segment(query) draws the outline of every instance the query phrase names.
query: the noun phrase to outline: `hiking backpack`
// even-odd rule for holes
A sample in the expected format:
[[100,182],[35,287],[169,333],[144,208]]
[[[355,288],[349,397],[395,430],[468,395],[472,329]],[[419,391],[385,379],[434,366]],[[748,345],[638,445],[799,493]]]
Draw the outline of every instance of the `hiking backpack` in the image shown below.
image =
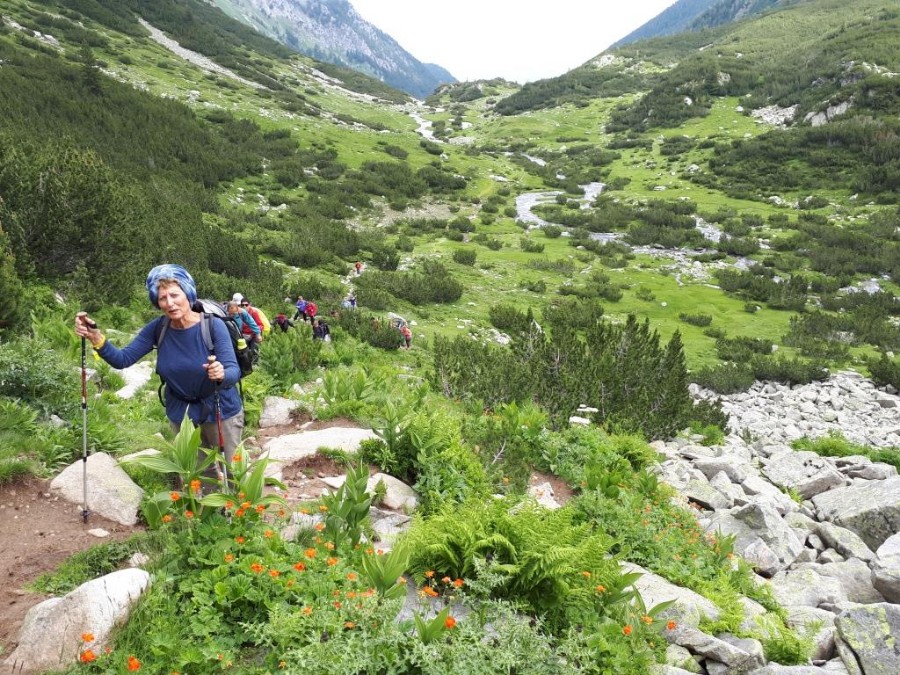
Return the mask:
[[[220,304],[212,300],[198,299],[192,306],[192,310],[201,313],[201,322],[200,326],[202,338],[210,355],[215,355],[214,344],[211,333],[210,322],[217,319],[224,324],[232,343],[239,368],[241,379],[252,373],[254,364],[253,354],[248,344],[236,322],[224,309]],[[169,320],[168,316],[163,316],[157,325],[154,348],[158,350],[169,327]],[[163,401],[162,393],[166,383],[160,375],[161,382],[158,392],[158,397]]]

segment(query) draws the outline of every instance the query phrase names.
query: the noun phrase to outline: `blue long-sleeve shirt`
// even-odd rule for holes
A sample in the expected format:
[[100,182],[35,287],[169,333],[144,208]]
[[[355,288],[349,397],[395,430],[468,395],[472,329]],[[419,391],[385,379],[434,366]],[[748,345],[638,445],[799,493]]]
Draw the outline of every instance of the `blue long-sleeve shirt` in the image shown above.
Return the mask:
[[[192,422],[197,424],[216,421],[214,398],[216,384],[210,380],[204,367],[209,354],[202,336],[201,322],[186,329],[177,329],[169,325],[157,352],[157,371],[165,382],[165,407],[168,420],[180,425],[187,411]],[[228,419],[242,410],[242,402],[235,385],[240,377],[240,371],[227,329],[218,318],[210,317],[210,330],[216,358],[224,367],[225,377],[219,388],[219,400],[222,419]],[[132,365],[152,350],[163,317],[159,317],[146,324],[128,345],[120,349],[107,341],[97,353],[114,368],[122,369]]]

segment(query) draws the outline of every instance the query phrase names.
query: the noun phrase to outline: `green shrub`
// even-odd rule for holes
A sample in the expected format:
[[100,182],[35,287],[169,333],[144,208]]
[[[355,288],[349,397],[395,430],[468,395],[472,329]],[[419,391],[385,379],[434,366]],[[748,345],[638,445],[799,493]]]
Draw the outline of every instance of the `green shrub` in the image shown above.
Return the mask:
[[524,252],[531,253],[542,253],[544,250],[544,244],[533,240],[527,237],[522,237],[520,240],[520,247]]
[[645,286],[638,286],[635,291],[635,297],[640,300],[644,301],[649,302],[655,301],[656,297],[652,291]]
[[763,381],[775,381],[792,385],[799,384],[808,384],[814,381],[821,381],[828,378],[828,369],[822,364],[797,358],[790,358],[782,356],[772,357],[766,357],[755,355],[750,362],[753,370],[755,379]]
[[699,327],[709,326],[712,321],[712,316],[710,315],[700,313],[696,314],[680,313],[678,318],[682,321]]
[[319,365],[323,342],[312,339],[312,334],[302,324],[286,332],[274,329],[263,345],[261,353],[260,365],[280,389],[286,391],[294,384],[305,380],[310,371]]
[[24,337],[14,341],[0,343],[0,390],[5,396],[21,399],[45,416],[55,413],[65,419],[72,416],[80,406],[78,372],[63,355],[50,349],[41,339]]
[[706,367],[692,373],[690,377],[691,381],[703,387],[721,394],[729,394],[747,391],[753,384],[755,380],[753,371],[749,364],[741,363],[727,363],[716,366]]
[[885,352],[877,359],[871,358],[866,362],[873,380],[878,386],[891,385],[900,391],[900,358],[896,357],[892,359],[888,357]]
[[386,320],[358,309],[358,311],[342,312],[335,323],[341,328],[357,339],[365,342],[374,347],[391,350],[399,348],[403,342],[403,338],[399,331]]
[[496,304],[489,307],[489,319],[492,325],[499,330],[511,333],[515,333],[526,332],[533,321],[533,316],[531,310],[524,312],[511,305],[503,304]]
[[477,256],[477,252],[473,249],[454,249],[452,256],[452,258],[456,263],[469,266],[474,266]]
[[549,239],[555,239],[560,237],[563,231],[561,227],[553,225],[546,225],[541,228],[544,235]]

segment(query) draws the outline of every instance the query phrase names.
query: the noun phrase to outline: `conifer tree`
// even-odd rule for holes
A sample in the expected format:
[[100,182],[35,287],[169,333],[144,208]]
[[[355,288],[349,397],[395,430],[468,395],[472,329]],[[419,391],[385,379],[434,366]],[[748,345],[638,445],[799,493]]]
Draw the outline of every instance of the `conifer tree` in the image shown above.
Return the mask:
[[25,317],[24,306],[24,289],[15,269],[15,260],[10,247],[7,236],[3,230],[4,212],[3,201],[0,197],[0,297],[3,301],[0,305],[0,334],[9,334],[20,326]]

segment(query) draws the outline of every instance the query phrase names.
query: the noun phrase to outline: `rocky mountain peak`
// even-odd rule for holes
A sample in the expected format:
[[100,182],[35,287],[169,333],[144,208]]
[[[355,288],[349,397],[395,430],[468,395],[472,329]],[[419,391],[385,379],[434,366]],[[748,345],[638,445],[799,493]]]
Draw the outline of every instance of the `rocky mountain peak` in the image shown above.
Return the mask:
[[451,74],[439,66],[422,63],[406,51],[391,37],[363,19],[348,0],[212,0],[214,4],[234,18],[255,28],[260,32],[303,54],[322,61],[354,69],[419,98],[424,98],[440,84],[457,81]]

